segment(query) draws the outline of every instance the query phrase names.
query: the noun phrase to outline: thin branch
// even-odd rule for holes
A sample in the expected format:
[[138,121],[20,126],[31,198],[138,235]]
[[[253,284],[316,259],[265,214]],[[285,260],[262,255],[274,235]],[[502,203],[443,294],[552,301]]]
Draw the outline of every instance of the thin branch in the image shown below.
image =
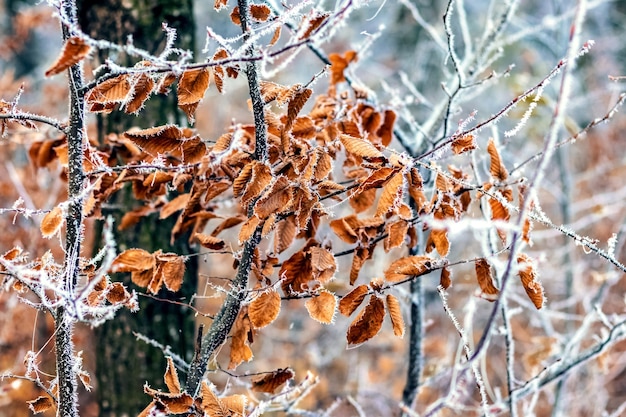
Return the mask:
[[17,111],[19,112],[7,113],[0,113],[0,119],[5,119],[9,121],[16,120],[36,122],[43,123],[55,128],[63,133],[68,133],[68,127],[59,121],[55,119],[45,116],[41,115],[33,114],[27,112]]

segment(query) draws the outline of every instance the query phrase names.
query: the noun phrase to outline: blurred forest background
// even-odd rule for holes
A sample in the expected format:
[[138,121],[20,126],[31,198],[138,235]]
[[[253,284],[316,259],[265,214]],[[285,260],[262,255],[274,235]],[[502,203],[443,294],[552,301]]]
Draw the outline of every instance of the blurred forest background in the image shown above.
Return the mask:
[[[449,100],[441,84],[450,86],[456,75],[448,51],[443,17],[449,2],[441,0],[372,1],[354,11],[328,42],[319,46],[326,54],[357,50],[358,61],[348,69],[352,82],[398,114],[397,126],[418,155],[429,150],[433,138],[457,129],[456,122],[473,116],[479,122],[492,116],[522,92],[539,83],[565,55],[577,2],[567,0],[489,1],[456,1],[451,27],[460,57],[484,42],[483,31],[498,24],[497,17],[512,4],[518,4],[489,57],[492,61],[479,79],[488,77],[491,71],[501,75],[459,94],[447,129],[429,120]],[[221,390],[246,393],[248,380],[235,375],[292,367],[300,381],[310,369],[320,381],[297,406],[314,416],[397,416],[406,384],[409,337],[396,338],[388,323],[377,337],[355,349],[346,349],[345,331],[352,319],[337,315],[335,324],[329,327],[310,320],[303,300],[287,300],[278,321],[254,335],[254,361],[227,372],[227,348],[218,356],[208,377]],[[517,283],[509,294],[512,332],[515,342],[515,385],[522,386],[560,358],[573,358],[604,340],[608,330],[626,318],[626,277],[609,263],[554,228],[535,224],[528,254],[535,258],[548,303],[537,311]],[[188,266],[189,277],[183,295],[142,296],[140,320],[127,312],[101,328],[79,328],[75,337],[95,389],[81,394],[81,416],[136,415],[150,400],[141,390],[146,380],[159,389],[166,364],[160,351],[133,336],[134,331],[151,337],[188,359],[193,352],[194,327],[219,309],[222,299],[213,289],[234,275],[230,254],[193,257]],[[607,123],[598,124],[572,143],[558,148],[538,194],[544,214],[554,222],[606,248],[615,233],[615,258],[625,263],[626,215],[626,118],[622,109]],[[0,0],[0,99],[11,100],[23,83],[25,91],[20,102],[22,109],[63,119],[67,113],[66,80],[63,76],[45,79],[44,72],[57,55],[63,38],[49,5],[15,0]],[[154,52],[162,41],[162,21],[179,31],[178,46],[195,51],[195,60],[202,61],[208,27],[225,38],[239,34],[226,11],[216,12],[210,2],[153,0],[82,1],[79,6],[82,29],[92,36],[123,44],[131,34],[136,45]],[[596,41],[590,53],[580,58],[573,79],[573,91],[560,138],[570,137],[595,119],[606,116],[626,88],[626,1],[589,1],[581,39]],[[626,416],[626,341],[620,341],[571,370],[560,381],[537,387],[520,401],[520,416]],[[439,273],[422,276],[424,366],[414,410],[421,415],[446,395],[454,405],[436,415],[482,415],[475,384],[452,387],[450,371],[460,356],[460,336],[443,308],[438,291]],[[44,128],[37,132],[17,128],[0,140],[0,207],[11,208],[20,197],[27,209],[50,209],[67,197],[59,165],[38,166],[29,153],[31,144],[54,135]],[[23,358],[28,350],[40,351],[41,368],[52,373],[51,320],[19,301],[15,293],[3,291],[0,295],[0,372],[23,373]],[[523,102],[497,124],[477,134],[483,150],[490,135],[499,138],[503,160],[509,171],[540,152],[552,118],[559,82],[553,80],[519,134],[505,138],[504,132],[515,127],[529,105]],[[210,88],[196,113],[195,128],[203,138],[217,139],[233,122],[251,122],[245,77],[227,82],[224,97]],[[447,302],[472,339],[479,339],[492,304],[475,296],[476,285],[472,263],[455,267]],[[57,239],[41,239],[39,220],[3,211],[0,217],[0,254],[19,244],[29,253],[51,252],[62,258]],[[89,117],[89,138],[168,122],[187,123],[175,103],[154,101],[143,116]],[[497,334],[480,364],[495,415],[506,415],[505,339]],[[117,232],[118,248],[143,247],[150,251],[163,247],[180,254],[198,251],[188,245],[170,247],[168,231],[160,236],[158,222]],[[14,417],[31,415],[25,402],[37,397],[37,388],[22,380],[0,381],[0,416]],[[313,51],[306,50],[270,80],[284,84],[309,82],[325,65]],[[480,253],[481,231],[455,230],[450,261],[469,259]],[[390,261],[405,254],[399,250],[377,252],[361,273],[365,281],[381,275]],[[405,322],[410,323],[410,288],[402,285],[393,291],[402,301]],[[85,248],[94,248],[98,241],[99,221],[89,220]],[[339,258],[337,277],[349,274],[351,257]],[[324,75],[311,86],[317,94],[329,88]],[[529,177],[534,165],[527,163],[512,175]],[[332,208],[336,218],[347,214],[350,208],[340,204]],[[350,289],[344,278],[334,289],[344,295]],[[96,56],[86,64],[95,68],[104,57]],[[319,1],[319,7],[334,9],[335,3]],[[179,299],[192,303],[194,310],[175,303]],[[445,156],[438,165],[459,164]],[[463,160],[467,167],[485,161]],[[390,147],[404,150],[395,139]]]

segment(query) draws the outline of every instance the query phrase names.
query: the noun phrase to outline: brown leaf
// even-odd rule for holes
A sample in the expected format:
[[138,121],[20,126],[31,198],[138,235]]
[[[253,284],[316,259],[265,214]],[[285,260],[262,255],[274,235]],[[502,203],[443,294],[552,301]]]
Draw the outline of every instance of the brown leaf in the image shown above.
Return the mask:
[[462,136],[455,139],[451,144],[452,149],[455,154],[460,154],[471,150],[476,149],[476,144],[474,135],[469,134],[469,135]]
[[27,401],[30,409],[34,414],[38,414],[49,410],[54,407],[54,403],[50,397],[46,396],[41,396],[34,400]]
[[40,226],[40,230],[44,238],[50,238],[56,235],[60,230],[64,222],[64,217],[62,208],[60,206],[56,206],[49,212],[44,216],[41,222]]
[[336,261],[334,255],[328,250],[324,248],[316,246],[312,246],[309,250],[311,266],[315,272],[314,277],[323,284],[326,284],[333,277],[337,267]]
[[282,369],[279,369],[273,372],[252,379],[252,385],[251,389],[256,392],[273,393],[283,384],[287,381],[293,379],[295,375],[294,371],[290,368],[286,368]]
[[501,160],[501,158],[494,141],[493,138],[490,138],[487,149],[490,156],[490,174],[492,178],[499,181],[503,181],[507,179],[508,173]]
[[293,190],[287,177],[280,175],[262,196],[255,202],[254,211],[257,216],[262,219],[268,218],[270,214],[274,213],[278,214],[289,210],[293,199]]
[[369,292],[369,288],[365,285],[359,285],[343,297],[341,299],[339,303],[339,312],[347,317],[351,315],[361,304]]
[[124,111],[129,114],[135,114],[139,112],[153,90],[155,84],[152,78],[148,74],[142,73],[132,82],[132,92],[130,93],[131,99],[124,104]]
[[390,282],[398,282],[409,278],[410,277],[416,277],[429,272],[436,267],[434,259],[428,256],[422,255],[417,255],[415,256],[407,256],[394,261],[385,272],[385,279]]
[[481,296],[486,299],[490,301],[495,301],[497,295],[499,291],[494,285],[491,268],[491,266],[485,258],[481,258],[475,261],[475,266],[476,274],[479,285],[482,292]]
[[394,335],[399,337],[403,337],[405,332],[405,324],[403,318],[400,304],[396,297],[391,294],[387,294],[386,299],[387,308],[393,327]]
[[167,218],[178,211],[182,210],[186,207],[190,197],[190,193],[184,193],[186,194],[181,194],[177,196],[173,199],[168,202],[161,207],[159,218],[163,219]]
[[108,301],[112,304],[116,304],[121,303],[127,301],[130,297],[130,295],[122,283],[116,282],[110,285],[107,289],[106,297]]
[[172,359],[169,355],[167,358],[167,366],[164,378],[167,387],[170,393],[176,394],[181,393],[181,387],[176,369]]
[[358,190],[350,196],[349,203],[352,208],[353,208],[355,213],[360,213],[365,211],[369,209],[373,204],[375,200],[376,196],[376,189],[373,188],[362,191]]
[[45,72],[45,76],[48,77],[62,72],[79,62],[89,55],[91,48],[82,38],[75,36],[68,38],[64,45],[60,55],[54,64]]
[[86,96],[86,102],[90,104],[97,104],[108,105],[114,103],[124,102],[131,90],[131,86],[127,74],[123,74],[114,78],[106,80],[92,89]]
[[393,248],[399,247],[403,244],[408,233],[409,224],[407,220],[401,219],[386,224],[385,229],[387,236],[384,241],[384,248],[385,252],[389,252]]
[[214,229],[211,233],[212,236],[216,236],[223,231],[231,228],[247,220],[246,216],[241,215],[233,217],[228,217]]
[[444,267],[441,272],[440,280],[440,284],[444,289],[448,289],[451,285],[451,273],[449,269],[450,268]]
[[251,349],[248,345],[249,335],[252,331],[251,322],[248,313],[248,307],[242,307],[233,326],[231,341],[230,362],[228,368],[231,370],[236,368],[240,364],[245,361],[250,361],[253,356]]
[[528,296],[537,309],[541,309],[545,303],[544,290],[540,282],[537,281],[537,274],[535,265],[532,259],[524,253],[518,255],[517,260],[519,269],[518,274],[521,280],[523,286]]
[[261,222],[261,220],[255,214],[245,222],[242,226],[239,233],[238,238],[240,244],[250,239],[254,233]]
[[329,13],[319,13],[319,12],[309,17],[306,17],[301,26],[306,28],[301,34],[298,39],[300,40],[309,38],[322,24],[329,17]]
[[358,241],[358,237],[357,233],[346,220],[346,218],[341,218],[330,221],[330,226],[334,233],[342,240],[347,243],[352,244],[356,243]]
[[271,15],[271,9],[267,5],[263,4],[250,4],[250,14],[253,19],[259,22],[263,22],[267,20]]
[[335,53],[331,53],[328,57],[331,64],[331,82],[333,85],[346,80],[344,73],[350,62],[356,61],[357,56],[355,51],[347,51],[343,56],[339,54]]
[[332,324],[334,320],[337,301],[335,295],[326,290],[322,290],[318,295],[306,301],[305,306],[311,318],[323,324]]
[[385,312],[384,303],[381,298],[375,295],[372,295],[367,306],[363,310],[351,324],[347,333],[347,340],[350,345],[357,345],[361,344],[375,336],[381,330]]
[[375,217],[383,217],[390,211],[397,207],[400,203],[402,198],[404,186],[404,176],[402,172],[397,172],[389,179],[383,188],[376,210]]
[[359,138],[344,134],[340,135],[340,140],[347,152],[372,162],[380,161],[384,161],[385,159],[384,155],[370,142],[364,139]]
[[200,233],[196,233],[194,236],[203,247],[214,250],[222,250],[225,246],[225,242],[221,239],[214,236]]
[[139,272],[149,270],[156,266],[156,260],[154,255],[142,249],[128,249],[117,256],[111,266],[111,271],[115,273],[122,272]]
[[450,246],[449,240],[447,236],[447,231],[444,229],[436,229],[432,230],[430,235],[429,240],[431,240],[441,257],[447,256],[449,252]]
[[274,237],[274,251],[278,254],[283,252],[290,247],[295,238],[297,231],[295,220],[294,216],[290,216],[278,223]]
[[367,260],[370,259],[372,254],[369,248],[359,246],[355,251],[353,258],[353,261],[351,266],[350,275],[350,285],[354,284],[358,278],[359,273],[362,267]]
[[[247,181],[247,185],[245,186],[245,190],[241,198],[242,203],[245,207],[251,202],[260,196],[271,183],[272,179],[272,174],[271,169],[268,165],[258,161],[254,161],[247,165],[252,165],[252,170],[250,178]],[[239,177],[234,182],[236,183],[239,181]]]
[[189,105],[200,102],[202,100],[209,85],[210,79],[210,73],[208,68],[200,68],[184,71],[178,83],[177,93],[178,95],[178,106]]
[[155,276],[154,268],[141,271],[135,271],[131,273],[131,278],[132,282],[141,287],[148,287]]
[[279,39],[281,34],[281,30],[282,26],[278,25],[280,26],[277,26],[269,43],[269,46],[272,46],[276,44],[276,43]]
[[238,6],[235,6],[230,15],[231,20],[234,24],[239,25],[241,25],[241,20],[239,8]]
[[308,88],[299,89],[294,93],[292,98],[288,102],[288,107],[287,118],[285,122],[286,130],[290,130],[299,113],[302,109],[312,94],[312,90]]
[[184,257],[173,254],[165,254],[157,256],[157,259],[164,262],[162,266],[163,282],[170,291],[178,291],[182,285],[183,278],[185,272]]
[[214,9],[217,11],[221,10],[222,8],[226,7],[228,0],[215,0],[214,5]]
[[376,133],[381,139],[381,144],[386,147],[390,145],[393,135],[393,129],[396,118],[396,113],[392,110],[385,110],[384,115],[384,120],[382,125],[378,129]]
[[267,291],[262,292],[248,305],[248,314],[253,326],[259,329],[265,327],[273,322],[278,317],[281,307],[281,297],[275,289],[272,288]]
[[281,288],[286,295],[298,294],[308,292],[308,284],[313,278],[313,271],[310,260],[306,253],[302,250],[293,254],[290,258],[283,262],[283,264],[279,272],[279,278],[282,279]]

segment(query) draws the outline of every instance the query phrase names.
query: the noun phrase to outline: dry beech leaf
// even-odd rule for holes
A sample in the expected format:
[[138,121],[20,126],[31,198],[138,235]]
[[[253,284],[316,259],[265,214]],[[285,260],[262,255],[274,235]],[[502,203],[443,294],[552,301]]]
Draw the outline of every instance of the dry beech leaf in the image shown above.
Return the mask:
[[156,260],[154,255],[142,249],[133,248],[126,250],[117,256],[111,266],[111,271],[115,273],[122,272],[139,272],[149,270],[156,266]]
[[66,40],[60,55],[55,63],[45,72],[45,76],[48,77],[62,72],[79,62],[89,55],[91,48],[82,38],[74,36]]
[[241,20],[240,16],[239,7],[237,6],[235,6],[230,15],[231,20],[234,24],[239,25],[241,25]]
[[263,22],[267,20],[271,15],[271,10],[267,5],[263,4],[250,4],[250,14],[253,19],[259,22]]
[[311,265],[310,259],[304,251],[300,250],[292,255],[290,258],[284,261],[278,275],[282,279],[281,288],[286,295],[298,294],[308,292],[308,284],[313,278],[313,269]]
[[441,273],[440,280],[440,284],[444,289],[448,289],[451,285],[451,273],[448,267],[443,267]]
[[396,297],[389,293],[386,297],[387,310],[393,326],[394,335],[403,338],[405,331],[405,324],[403,318],[400,304]]
[[350,272],[350,285],[354,284],[358,278],[358,276],[362,267],[367,260],[371,258],[372,252],[366,247],[359,247],[355,250],[354,254]]
[[167,359],[167,366],[166,371],[164,375],[164,379],[170,393],[174,393],[176,394],[181,393],[181,387],[176,369],[172,358],[168,356]]
[[322,290],[317,296],[314,296],[305,302],[305,306],[311,318],[323,324],[332,324],[334,320],[337,301],[335,295],[326,290]]
[[496,297],[499,292],[499,290],[494,286],[491,268],[491,266],[485,258],[480,259],[476,260],[475,265],[476,274],[479,285],[482,293],[481,296],[486,299],[490,301],[495,301]]
[[278,317],[281,307],[281,297],[275,289],[271,288],[270,290],[261,293],[248,305],[248,313],[250,320],[255,328],[262,328],[270,324]]
[[228,0],[215,0],[214,5],[214,9],[217,11],[221,10],[222,8],[226,7]]
[[517,260],[519,268],[518,273],[526,293],[537,309],[541,309],[545,302],[544,291],[543,287],[539,281],[537,281],[537,273],[533,260],[525,254],[518,254]]
[[279,254],[283,252],[290,247],[295,238],[297,233],[297,229],[294,216],[290,216],[277,224],[276,231],[274,235],[274,251]]
[[240,244],[242,244],[251,238],[257,228],[262,221],[255,215],[254,215],[245,222],[242,226],[240,230],[238,238]]
[[359,213],[363,212],[367,210],[371,207],[375,200],[376,196],[376,189],[373,188],[362,191],[358,190],[350,196],[349,202],[350,206],[354,209],[355,213]]
[[399,206],[402,198],[404,185],[404,176],[402,172],[396,172],[387,182],[384,186],[376,210],[375,217],[383,217],[390,211]]
[[290,209],[293,198],[293,190],[287,177],[281,175],[277,179],[257,201],[254,207],[254,213],[260,218],[265,219],[271,214],[284,212]]
[[252,379],[252,391],[272,394],[282,385],[289,380],[293,379],[295,375],[294,371],[290,368],[283,368]]
[[253,356],[253,353],[248,345],[249,337],[252,331],[252,325],[248,313],[248,307],[243,307],[240,311],[235,321],[231,334],[232,335],[231,339],[230,362],[228,368],[230,370],[235,369],[240,364],[251,360]]
[[51,398],[46,396],[41,396],[36,399],[27,402],[31,411],[35,414],[41,413],[49,410],[53,408],[54,404]]
[[474,135],[469,134],[469,135],[462,136],[454,140],[451,145],[454,154],[460,154],[471,150],[476,149],[477,145],[476,144]]
[[339,303],[339,312],[343,315],[348,317],[359,307],[369,292],[369,288],[365,285],[359,285],[343,297],[341,299]]
[[432,230],[430,235],[429,240],[431,240],[440,256],[443,257],[447,256],[449,254],[450,246],[449,240],[447,236],[447,231],[444,229],[435,229],[437,230]]
[[331,83],[336,84],[340,82],[346,81],[344,73],[345,70],[351,62],[356,61],[357,56],[355,51],[347,51],[343,56],[339,54],[335,53],[331,53],[328,58],[331,63]]
[[358,237],[357,233],[351,226],[345,218],[341,218],[330,221],[330,226],[334,233],[342,240],[347,243],[352,244],[356,243],[358,241]]
[[99,104],[106,105],[123,102],[131,91],[131,86],[125,73],[114,78],[106,80],[92,89],[86,96],[87,103],[92,104]]
[[184,193],[186,194],[181,194],[177,196],[173,199],[168,202],[161,207],[159,218],[163,219],[167,218],[178,211],[183,210],[187,205],[190,197],[190,193]]
[[57,206],[44,216],[41,222],[40,226],[40,230],[44,238],[50,238],[56,235],[60,230],[64,222],[63,209],[59,206]]
[[507,179],[508,173],[501,160],[501,158],[494,141],[493,138],[490,138],[487,149],[490,156],[490,174],[492,178],[499,181],[503,181]]
[[385,313],[384,301],[376,295],[372,295],[367,306],[363,310],[351,324],[347,332],[347,340],[350,345],[359,345],[377,335],[382,327]]
[[269,43],[269,46],[274,46],[279,39],[281,34],[281,26],[277,26]]
[[214,250],[220,250],[225,247],[225,243],[222,239],[209,235],[200,233],[196,233],[196,235],[194,236],[203,247]]
[[395,112],[392,110],[385,110],[384,115],[384,120],[382,125],[378,129],[376,133],[381,139],[381,144],[386,147],[390,145],[393,135],[393,129],[395,121],[397,117]]
[[301,33],[301,35],[297,38],[300,40],[309,38],[322,24],[329,17],[329,13],[318,13],[304,19],[306,19],[301,25],[301,27],[307,27]]
[[201,388],[202,399],[201,406],[206,415],[213,417],[244,417],[247,400],[246,396],[242,395],[234,395],[218,398],[213,392],[206,382],[203,382]]
[[394,261],[385,272],[385,279],[390,282],[397,282],[402,281],[410,277],[414,277],[422,275],[430,271],[435,268],[435,260],[429,256],[421,255],[414,256],[407,256]]
[[387,236],[384,241],[384,248],[385,252],[389,252],[393,248],[399,247],[403,244],[408,233],[409,224],[408,220],[400,219],[399,220],[386,224],[385,229]]
[[165,254],[167,257],[162,269],[163,277],[163,282],[170,291],[178,291],[182,285],[185,270],[184,257],[173,254]]
[[137,114],[142,107],[154,88],[154,81],[148,74],[142,73],[132,82],[132,92],[129,96],[133,97],[124,105],[124,111],[129,114]]
[[312,94],[312,90],[308,88],[299,89],[294,93],[292,98],[289,100],[288,105],[287,119],[285,123],[286,126],[286,130],[290,130],[299,113],[302,109]]
[[372,143],[364,139],[359,138],[344,134],[341,134],[340,140],[348,153],[355,155],[372,162],[378,162],[386,160],[383,153],[376,148]]
[[124,286],[124,285],[119,282],[115,282],[110,285],[107,289],[106,298],[111,304],[116,304],[121,303],[127,301],[130,297],[130,295]]
[[202,100],[209,85],[210,79],[210,73],[208,68],[199,68],[190,70],[184,71],[178,83],[177,93],[178,95],[178,106],[195,104]]

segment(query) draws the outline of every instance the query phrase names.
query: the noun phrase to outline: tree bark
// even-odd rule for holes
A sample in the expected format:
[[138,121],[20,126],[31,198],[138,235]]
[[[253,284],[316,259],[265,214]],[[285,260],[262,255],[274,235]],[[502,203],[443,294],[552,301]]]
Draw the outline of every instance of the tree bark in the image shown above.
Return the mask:
[[[108,321],[96,330],[96,369],[100,416],[136,415],[148,404],[149,398],[143,392],[143,385],[162,386],[166,364],[163,352],[136,339],[135,333],[141,334],[171,348],[182,357],[190,360],[193,353],[194,341],[194,312],[166,300],[188,300],[197,290],[197,259],[192,257],[187,260],[183,287],[176,294],[163,290],[156,296],[164,302],[140,296],[139,312],[120,311],[114,320]],[[132,35],[134,45],[153,53],[158,53],[165,38],[162,28],[163,21],[176,30],[178,35],[177,47],[194,50],[194,26],[192,1],[170,2],[166,0],[133,0],[131,4],[118,0],[90,2],[83,0],[79,10],[82,29],[96,39],[105,39],[117,44],[126,44],[128,35]],[[151,215],[130,229],[114,232],[119,252],[129,248],[141,248],[150,252],[158,250],[184,255],[193,253],[188,244],[188,236],[183,236],[171,245],[169,236],[176,219],[159,220],[157,215]],[[138,118],[117,111],[98,119],[98,136],[101,142],[107,133],[120,134],[132,126],[144,128],[171,123],[181,123],[185,116],[178,111],[176,98],[173,93],[168,96],[152,96]],[[127,187],[116,195],[112,205],[119,208],[106,214],[113,215],[118,225],[123,214],[142,204],[134,199],[131,188]],[[121,275],[116,277],[132,288],[130,277]],[[102,61],[109,51],[99,51]],[[128,61],[120,64],[132,64]]]

